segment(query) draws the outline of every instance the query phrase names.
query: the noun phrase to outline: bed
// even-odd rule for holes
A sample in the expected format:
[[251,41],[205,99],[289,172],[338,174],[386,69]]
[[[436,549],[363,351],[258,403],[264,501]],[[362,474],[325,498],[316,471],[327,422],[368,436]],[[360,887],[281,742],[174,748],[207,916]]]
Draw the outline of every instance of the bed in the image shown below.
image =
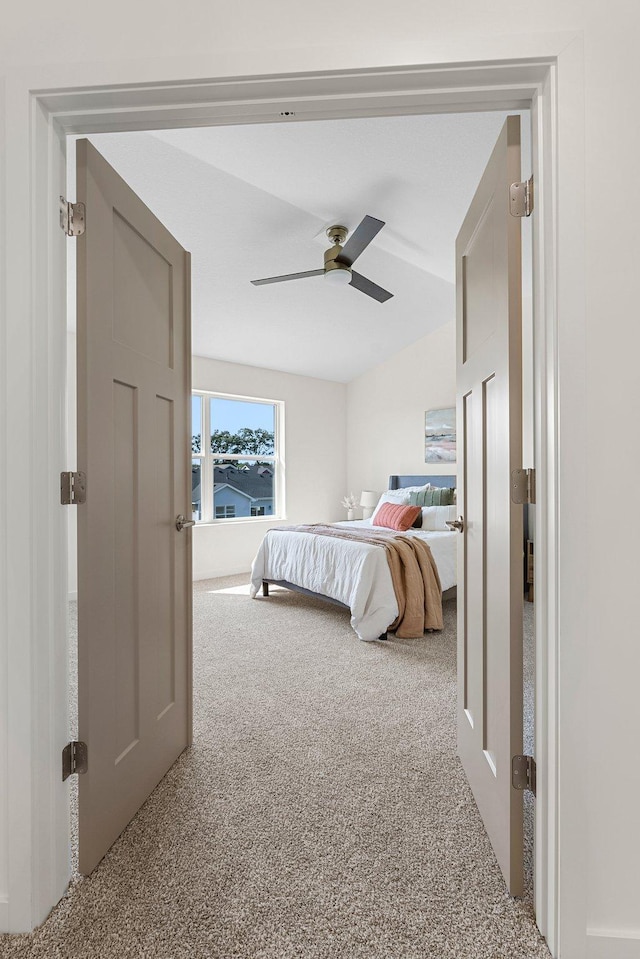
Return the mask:
[[[251,577],[251,596],[256,599],[261,592],[264,598],[269,597],[269,585],[275,585],[335,604],[350,611],[352,627],[361,640],[369,641],[386,638],[388,628],[398,618],[398,603],[385,550],[363,542],[346,541],[290,528],[269,530],[264,538],[253,563]],[[443,594],[456,586],[456,567],[457,545],[455,532],[412,529],[397,536],[412,538],[417,537],[428,544],[436,566]],[[389,491],[429,485],[433,487],[456,488],[455,476],[394,475],[389,478]],[[376,532],[369,519],[333,524],[337,528]]]

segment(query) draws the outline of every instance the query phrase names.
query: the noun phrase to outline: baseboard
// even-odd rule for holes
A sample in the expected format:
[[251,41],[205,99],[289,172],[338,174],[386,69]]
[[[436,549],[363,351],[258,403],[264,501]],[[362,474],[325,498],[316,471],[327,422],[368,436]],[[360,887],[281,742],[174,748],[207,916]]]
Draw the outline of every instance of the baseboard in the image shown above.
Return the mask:
[[[246,566],[232,568],[226,567],[203,571],[193,574],[193,581],[198,581],[217,578],[245,573],[250,574]],[[71,602],[77,601],[78,596],[76,592],[68,592],[68,601]]]
[[9,904],[7,898],[0,898],[0,935],[9,932]]
[[640,959],[640,930],[634,931],[617,932],[613,930],[588,930],[587,935],[587,959]]
[[200,571],[197,573],[193,572],[193,580],[198,581],[236,575],[243,573],[247,573],[247,583],[249,580],[249,571],[245,565],[238,567],[223,567],[210,570]]

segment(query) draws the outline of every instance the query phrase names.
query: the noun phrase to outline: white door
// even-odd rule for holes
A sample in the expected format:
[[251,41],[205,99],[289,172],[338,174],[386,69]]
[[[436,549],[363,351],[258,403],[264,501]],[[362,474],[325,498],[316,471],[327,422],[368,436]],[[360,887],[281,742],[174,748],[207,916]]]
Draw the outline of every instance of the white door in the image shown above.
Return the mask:
[[522,466],[521,333],[521,223],[509,210],[509,184],[521,180],[519,116],[507,118],[457,239],[457,346],[458,498],[465,526],[459,544],[458,625],[458,752],[511,895],[523,894],[523,797],[512,785],[511,758],[522,753],[523,698],[522,653],[523,585],[523,507],[511,502],[510,480],[512,471]]
[[77,240],[78,373],[78,469],[87,476],[86,504],[78,506],[78,627],[79,739],[88,745],[88,773],[79,777],[80,872],[90,873],[185,747],[191,737],[191,533],[176,526],[178,514],[191,519],[190,418],[190,257],[87,140],[77,142],[77,199],[86,205],[86,233]]

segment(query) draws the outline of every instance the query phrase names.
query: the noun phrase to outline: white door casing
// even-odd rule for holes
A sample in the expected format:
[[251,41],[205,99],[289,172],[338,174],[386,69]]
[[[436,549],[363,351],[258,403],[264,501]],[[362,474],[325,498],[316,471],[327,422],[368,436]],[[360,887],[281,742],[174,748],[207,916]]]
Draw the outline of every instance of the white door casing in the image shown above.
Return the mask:
[[507,118],[456,241],[457,294],[457,348],[458,499],[465,526],[459,539],[458,632],[458,752],[511,895],[523,894],[523,797],[511,782],[511,758],[522,753],[523,695],[522,655],[523,577],[523,508],[511,501],[511,473],[522,466],[521,222],[509,211],[509,185],[521,179],[519,116]]
[[[544,484],[550,496],[536,510],[537,557],[545,560],[537,572],[537,662],[544,678],[536,686],[545,708],[536,715],[542,732],[535,746],[548,771],[539,789],[536,815],[546,819],[537,831],[537,854],[545,866],[538,870],[537,913],[554,955],[584,957],[585,899],[583,778],[580,751],[584,697],[582,692],[584,621],[583,591],[570,585],[584,582],[584,555],[567,541],[567,523],[580,530],[585,508],[584,490],[575,480],[585,434],[581,383],[584,264],[580,243],[584,233],[584,100],[582,39],[574,32],[499,38],[457,37],[453,48],[425,47],[417,68],[398,51],[382,69],[350,70],[333,76],[318,59],[304,62],[316,74],[294,75],[295,65],[280,63],[280,77],[240,77],[250,69],[234,68],[238,81],[199,79],[210,74],[210,59],[137,60],[128,67],[126,88],[121,65],[50,66],[15,72],[7,86],[5,203],[11,239],[0,237],[7,281],[7,305],[15,320],[8,326],[12,349],[6,389],[23,423],[31,408],[51,439],[45,456],[27,443],[22,428],[1,437],[4,462],[23,462],[25,474],[7,473],[8,503],[19,502],[29,489],[32,502],[45,504],[36,528],[30,529],[21,515],[4,514],[7,541],[16,573],[8,591],[7,632],[0,623],[0,656],[7,650],[9,683],[7,705],[10,768],[24,768],[25,776],[8,775],[0,804],[6,796],[9,824],[4,901],[0,862],[0,928],[24,932],[40,922],[65,889],[68,873],[68,793],[59,781],[59,754],[66,735],[65,609],[68,590],[63,576],[52,578],[52,570],[64,567],[65,529],[62,510],[46,492],[60,469],[73,466],[65,457],[59,410],[64,396],[64,273],[56,211],[64,175],[63,133],[185,126],[193,114],[204,123],[244,122],[276,114],[283,97],[301,117],[421,112],[446,109],[525,108],[532,100],[539,119],[535,163],[538,215],[535,219],[536,439],[539,490]],[[31,340],[24,338],[23,307],[28,289],[33,289],[39,306]],[[558,436],[562,422],[572,425],[564,437],[565,465],[558,485]],[[564,213],[562,231],[558,226],[556,196],[559,180]],[[46,544],[48,563],[34,569],[28,556],[41,555]],[[559,564],[560,546],[572,555],[571,568]],[[25,604],[34,609],[34,621],[24,621]],[[560,779],[557,749],[562,744],[564,757]],[[55,802],[42,802],[42,796],[54,794]],[[26,413],[23,392],[31,398]]]
[[191,533],[176,528],[177,514],[191,515],[190,427],[190,263],[188,254],[87,140],[77,141],[77,197],[87,208],[87,231],[78,238],[77,262],[78,330],[78,469],[87,475],[87,501],[78,507],[78,737],[88,745],[88,772],[79,777],[79,822],[80,872],[90,873],[191,739]]

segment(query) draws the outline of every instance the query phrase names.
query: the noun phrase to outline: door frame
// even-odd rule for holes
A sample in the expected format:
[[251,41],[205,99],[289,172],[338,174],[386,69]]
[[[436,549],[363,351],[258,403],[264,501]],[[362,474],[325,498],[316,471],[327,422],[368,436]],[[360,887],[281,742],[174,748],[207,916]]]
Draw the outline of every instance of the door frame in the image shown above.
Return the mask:
[[[176,62],[131,65],[132,83],[115,82],[123,68],[86,67],[86,81],[78,86],[78,72],[54,68],[14,73],[5,83],[5,180],[13,185],[4,197],[5,222],[12,225],[0,238],[0,277],[8,278],[5,311],[28,318],[20,340],[10,330],[4,345],[14,349],[18,362],[7,377],[7,398],[27,390],[29,409],[20,430],[0,429],[0,460],[25,463],[23,475],[5,479],[4,505],[18,492],[33,504],[28,522],[5,507],[0,523],[8,544],[0,596],[7,613],[0,627],[0,666],[6,654],[7,696],[0,688],[0,710],[6,709],[8,738],[4,756],[0,741],[0,768],[21,768],[22,774],[8,779],[5,834],[0,836],[0,931],[27,931],[42,920],[64,892],[69,878],[69,793],[59,781],[60,751],[68,736],[66,516],[57,499],[57,472],[73,467],[65,460],[66,320],[65,238],[58,225],[57,196],[65,192],[65,134],[275,121],[282,110],[295,110],[297,120],[421,113],[531,108],[536,205],[533,225],[535,366],[535,449],[539,506],[536,510],[536,751],[540,782],[536,804],[535,900],[538,923],[554,956],[582,959],[586,946],[585,794],[580,766],[584,615],[577,585],[582,571],[572,567],[569,589],[560,575],[563,543],[576,533],[586,502],[580,455],[572,461],[567,448],[581,450],[582,432],[562,433],[562,415],[569,410],[572,424],[584,421],[582,391],[564,388],[560,371],[583,357],[584,126],[581,37],[559,34],[477,41],[467,41],[425,63],[347,70],[198,80],[197,64],[181,63],[176,81]],[[3,842],[6,849],[6,897],[1,897]],[[48,424],[46,449],[35,442]],[[562,473],[557,450],[563,436]]]

